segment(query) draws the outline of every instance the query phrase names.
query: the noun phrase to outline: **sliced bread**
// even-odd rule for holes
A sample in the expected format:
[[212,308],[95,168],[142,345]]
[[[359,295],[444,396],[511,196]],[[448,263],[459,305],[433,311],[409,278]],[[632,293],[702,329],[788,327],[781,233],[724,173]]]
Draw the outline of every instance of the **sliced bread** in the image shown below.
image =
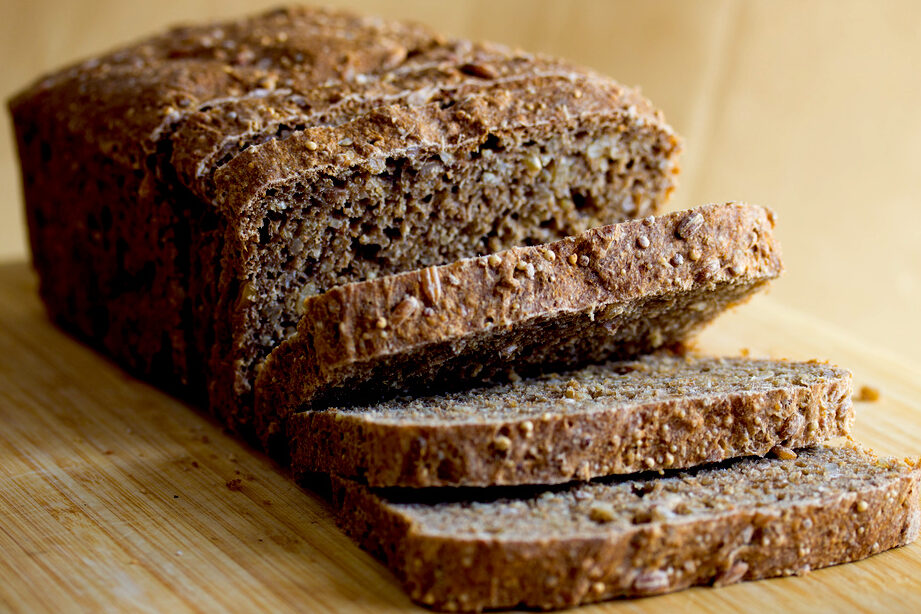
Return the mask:
[[413,599],[440,610],[479,610],[520,605],[546,609],[567,607],[616,597],[654,595],[701,584],[723,585],[743,580],[804,573],[822,567],[857,560],[915,540],[921,524],[918,462],[878,458],[857,449],[817,447],[800,451],[797,459],[745,459],[664,477],[596,481],[546,489],[410,489],[380,492],[346,479],[333,477],[333,497],[343,529],[395,571]]
[[368,406],[296,413],[288,422],[294,472],[317,471],[355,477],[370,485],[411,487],[546,484],[654,469],[683,468],[739,456],[764,455],[774,448],[804,447],[848,434],[853,420],[849,372],[816,362],[798,363],[775,360],[696,358],[660,354],[636,360],[589,366],[575,371],[429,397],[401,398]]
[[667,201],[675,185],[680,141],[653,105],[638,92],[571,63],[494,44],[448,38],[416,24],[334,10],[294,6],[241,18],[174,28],[42,77],[9,103],[20,157],[33,260],[49,314],[139,374],[208,395],[211,408],[228,426],[245,433],[251,428],[254,375],[267,354],[295,329],[301,299],[339,285],[522,245],[552,241],[596,226],[651,214]]
[[774,215],[759,206],[730,203],[596,228],[574,237],[540,246],[516,248],[491,255],[349,285],[304,300],[298,332],[271,353],[256,383],[256,424],[265,444],[275,435],[283,445],[284,421],[293,411],[372,401],[402,392],[453,389],[468,381],[504,378],[512,368],[521,374],[638,355],[683,339],[731,305],[737,304],[782,272],[779,247],[773,236]]

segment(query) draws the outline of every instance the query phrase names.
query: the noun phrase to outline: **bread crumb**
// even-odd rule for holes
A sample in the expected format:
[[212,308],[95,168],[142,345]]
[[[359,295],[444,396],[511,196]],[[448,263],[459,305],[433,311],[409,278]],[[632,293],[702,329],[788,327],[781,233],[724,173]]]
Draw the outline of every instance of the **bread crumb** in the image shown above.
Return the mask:
[[875,387],[867,385],[864,385],[859,388],[858,394],[853,398],[859,402],[875,402],[879,400],[881,395],[879,389]]
[[234,478],[226,482],[226,486],[229,490],[237,492],[237,491],[241,491],[243,487],[242,480],[238,478]]
[[868,508],[868,503],[862,500],[857,503],[857,504],[856,508],[858,512],[865,512]]

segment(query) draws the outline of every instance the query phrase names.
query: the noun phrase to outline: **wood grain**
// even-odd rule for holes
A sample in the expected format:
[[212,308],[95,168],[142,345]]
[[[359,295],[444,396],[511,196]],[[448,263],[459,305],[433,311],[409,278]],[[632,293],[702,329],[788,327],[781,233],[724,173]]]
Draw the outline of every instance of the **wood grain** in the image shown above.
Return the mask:
[[[362,552],[337,530],[321,496],[300,488],[262,456],[242,446],[202,414],[136,380],[49,324],[37,298],[34,278],[24,263],[0,265],[0,494],[0,612],[381,612],[424,611],[412,605],[389,572]],[[858,405],[857,437],[882,451],[902,455],[921,452],[921,369],[852,342],[846,335],[763,298],[732,313],[702,335],[701,348],[714,351],[736,351],[746,346],[752,353],[796,357],[829,357],[855,370],[857,384],[870,383],[883,391],[880,402]],[[815,572],[806,576],[742,584],[720,589],[700,588],[660,597],[590,606],[579,612],[794,612],[859,611],[916,612],[921,610],[921,545],[915,544],[859,563]]]

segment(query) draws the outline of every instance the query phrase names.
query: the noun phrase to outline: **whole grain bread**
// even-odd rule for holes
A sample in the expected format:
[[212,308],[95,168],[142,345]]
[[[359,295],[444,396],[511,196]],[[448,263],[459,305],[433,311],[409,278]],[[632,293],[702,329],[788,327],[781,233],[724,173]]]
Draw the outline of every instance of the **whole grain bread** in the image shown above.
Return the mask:
[[777,453],[791,455],[790,449],[821,443],[848,434],[854,419],[849,372],[823,364],[737,358],[707,358],[664,354],[592,366],[568,373],[552,374],[474,390],[420,398],[401,398],[369,406],[301,412],[290,417],[289,428],[294,472],[326,472],[354,478],[373,487],[476,486],[555,483],[652,470],[684,468],[734,457]]
[[230,426],[244,431],[252,418],[252,384],[256,370],[272,348],[294,331],[303,298],[342,284],[487,253],[518,245],[551,241],[592,227],[650,214],[674,189],[679,141],[660,115],[638,92],[566,62],[493,45],[450,40],[417,25],[319,9],[293,7],[239,20],[181,27],[65,69],[41,79],[10,102],[19,149],[33,260],[40,277],[40,291],[52,317],[142,375],[209,399],[213,410]]
[[729,306],[739,303],[781,272],[780,250],[773,234],[774,217],[768,210],[753,205],[730,203],[620,223],[545,245],[512,249],[501,253],[344,286],[304,300],[298,332],[273,351],[257,379],[256,410],[259,435],[285,445],[285,417],[297,410],[374,401],[400,392],[450,389],[466,382],[507,377],[510,370],[522,375],[644,353],[684,339]]
[[395,572],[414,600],[440,610],[477,610],[523,606],[552,610],[617,597],[655,595],[700,584],[724,585],[744,580],[805,573],[814,569],[860,559],[914,541],[921,525],[921,471],[917,461],[880,459],[858,449],[817,447],[801,450],[796,459],[746,459],[686,472],[574,484],[555,488],[443,489],[374,490],[346,479],[333,477],[333,496],[343,528]]

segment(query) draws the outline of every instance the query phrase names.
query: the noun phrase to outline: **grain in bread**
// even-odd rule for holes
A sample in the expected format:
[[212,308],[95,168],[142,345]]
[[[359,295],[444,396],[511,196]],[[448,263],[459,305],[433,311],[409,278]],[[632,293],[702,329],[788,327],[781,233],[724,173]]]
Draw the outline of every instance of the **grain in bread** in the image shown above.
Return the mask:
[[181,27],[49,75],[13,99],[10,104],[18,143],[33,259],[40,278],[40,290],[51,316],[140,374],[209,397],[212,408],[228,425],[244,430],[252,418],[252,385],[255,371],[272,348],[294,331],[303,299],[337,285],[500,250],[514,245],[546,242],[596,226],[651,213],[673,190],[679,141],[660,115],[638,92],[565,62],[495,45],[448,39],[418,25],[319,9],[292,8],[232,21]]
[[817,447],[800,450],[796,459],[743,459],[691,471],[573,484],[554,488],[442,489],[375,490],[343,478],[333,478],[333,496],[343,528],[395,572],[414,600],[440,610],[477,610],[523,606],[545,609],[560,608],[617,597],[654,595],[702,584],[725,585],[739,581],[798,574],[840,563],[855,561],[915,540],[921,525],[921,472],[916,461],[881,459],[857,449]]
[[399,392],[455,389],[466,382],[507,377],[510,369],[521,375],[639,354],[680,341],[727,308],[742,301],[781,273],[782,266],[770,211],[752,204],[728,203],[601,227],[554,243],[523,248],[340,287],[304,301],[298,332],[272,352],[257,380],[256,410],[259,435],[284,447],[285,417],[295,410],[374,401]]
[[288,428],[294,473],[321,471],[354,478],[374,487],[478,486],[552,483],[653,470],[684,468],[734,457],[767,454],[773,449],[786,451],[848,435],[854,418],[849,372],[824,364],[738,358],[710,358],[662,354],[633,360],[588,366],[583,369],[464,391],[427,397],[401,398],[368,406],[300,412],[290,418]]

